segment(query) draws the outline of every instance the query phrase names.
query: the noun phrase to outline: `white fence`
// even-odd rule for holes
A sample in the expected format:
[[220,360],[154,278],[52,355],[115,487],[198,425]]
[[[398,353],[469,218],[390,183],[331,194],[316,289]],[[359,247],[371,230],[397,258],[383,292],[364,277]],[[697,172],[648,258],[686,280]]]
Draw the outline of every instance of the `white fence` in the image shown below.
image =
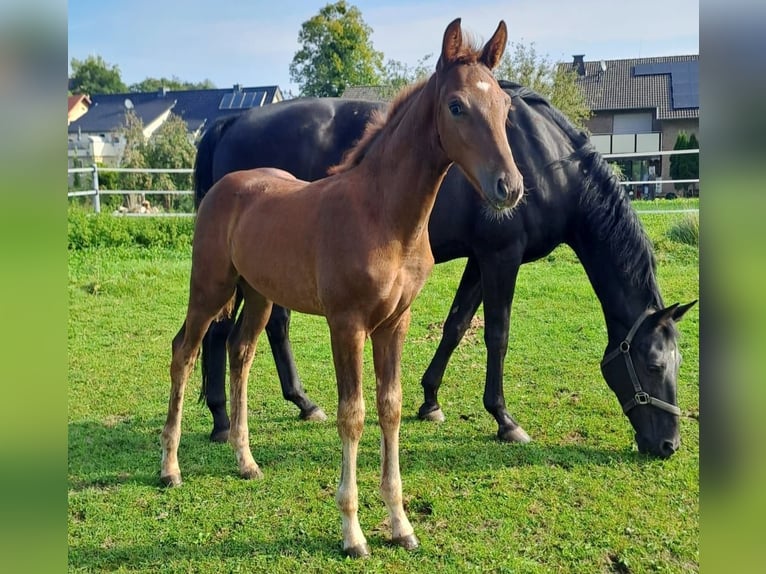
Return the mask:
[[[74,168],[68,168],[68,174],[85,173],[92,175],[92,189],[68,192],[68,197],[93,197],[93,206],[96,213],[101,213],[101,195],[139,195],[143,196],[152,195],[194,195],[194,190],[114,190],[100,189],[98,172],[192,174],[194,169],[188,168],[167,169],[161,168],[125,168],[103,167],[94,165],[90,167]],[[651,154],[638,152],[634,153],[604,154],[603,157],[608,160],[633,158],[638,157],[642,158],[669,155],[698,154],[700,150],[675,150],[651,152]],[[621,181],[619,185],[648,186],[660,186],[667,183],[699,184],[700,179],[660,179],[635,181],[631,180]],[[160,212],[136,213],[126,213],[119,215],[142,216],[193,216],[193,213]],[[681,211],[699,211],[695,209],[686,209],[684,210],[657,210],[658,212],[669,213]]]

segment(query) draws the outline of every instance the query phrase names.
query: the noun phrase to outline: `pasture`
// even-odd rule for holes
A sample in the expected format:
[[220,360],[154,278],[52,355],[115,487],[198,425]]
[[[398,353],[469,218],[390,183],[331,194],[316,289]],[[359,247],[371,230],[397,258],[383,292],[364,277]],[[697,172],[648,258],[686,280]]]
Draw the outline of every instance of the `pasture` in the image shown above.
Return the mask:
[[[414,417],[423,397],[419,381],[435,349],[465,261],[438,265],[413,306],[412,325],[404,348],[401,465],[406,508],[422,546],[412,554],[388,544],[387,513],[378,492],[380,433],[375,413],[373,376],[369,342],[365,354],[366,423],[359,454],[360,519],[373,555],[361,562],[341,556],[340,521],[334,499],[340,460],[340,442],[334,422],[337,397],[327,327],[323,318],[294,314],[291,334],[298,367],[306,390],[330,416],[328,423],[299,423],[295,407],[283,400],[266,338],[261,340],[250,377],[249,415],[252,451],[265,476],[263,481],[241,481],[230,445],[209,443],[210,416],[204,404],[197,403],[198,369],[187,390],[179,455],[185,484],[170,491],[159,487],[160,437],[168,407],[170,344],[185,314],[191,249],[123,246],[69,251],[68,542],[70,571],[165,572],[589,572],[687,572],[699,570],[698,306],[679,324],[682,361],[678,394],[682,415],[680,451],[666,461],[638,454],[630,425],[598,371],[607,336],[599,303],[571,249],[561,246],[545,259],[521,268],[513,309],[505,388],[509,410],[534,439],[525,446],[495,441],[496,424],[482,406],[485,360],[481,310],[450,364],[439,397],[447,419],[443,424],[424,423]],[[641,218],[656,248],[659,281],[666,304],[694,300],[699,294],[698,248],[671,241],[666,231],[685,214],[645,214]]]

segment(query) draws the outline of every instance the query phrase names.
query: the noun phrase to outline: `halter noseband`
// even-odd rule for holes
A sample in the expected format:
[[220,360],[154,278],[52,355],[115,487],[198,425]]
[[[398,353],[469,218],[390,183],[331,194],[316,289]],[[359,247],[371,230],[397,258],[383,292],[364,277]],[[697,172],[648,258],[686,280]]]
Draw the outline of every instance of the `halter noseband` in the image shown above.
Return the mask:
[[681,410],[676,406],[655,397],[651,396],[643,390],[634,367],[630,353],[631,343],[634,336],[640,326],[651,312],[647,309],[635,322],[624,339],[617,348],[605,356],[601,363],[602,367],[620,355],[624,357],[627,370],[633,385],[635,392],[635,396],[622,405],[623,411],[627,414],[630,410],[639,405],[651,405],[671,413],[677,416],[681,416]]

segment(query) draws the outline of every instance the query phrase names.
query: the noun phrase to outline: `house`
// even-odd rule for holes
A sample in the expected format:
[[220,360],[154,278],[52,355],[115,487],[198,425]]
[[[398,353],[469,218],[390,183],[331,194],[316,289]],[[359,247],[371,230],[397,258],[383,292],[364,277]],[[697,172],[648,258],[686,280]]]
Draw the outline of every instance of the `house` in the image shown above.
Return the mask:
[[67,120],[69,125],[71,122],[76,120],[87,112],[89,107],[92,103],[90,99],[87,95],[80,94],[76,95],[68,96],[68,116]]
[[347,86],[341,96],[341,98],[346,99],[364,100],[378,102],[387,102],[391,100],[396,93],[391,87],[385,86]]
[[[558,64],[577,73],[577,82],[593,115],[586,124],[591,134],[591,141],[601,153],[641,153],[641,156],[616,160],[626,178],[632,181],[641,181],[655,179],[670,179],[670,156],[652,152],[673,150],[679,131],[699,137],[699,56],[693,55],[595,61],[585,61],[584,55],[574,55],[572,63]],[[672,184],[657,184],[656,186],[640,185],[633,186],[636,198],[646,193],[653,197],[677,192]]]
[[70,166],[100,163],[111,166],[118,166],[126,143],[120,131],[125,124],[125,115],[129,109],[139,117],[143,124],[145,137],[149,138],[167,119],[171,113],[180,116],[185,122],[191,139],[195,139],[211,124],[221,117],[239,113],[243,110],[281,101],[283,96],[278,86],[246,87],[237,84],[230,88],[175,91],[164,89],[149,93],[103,94],[90,96],[90,105],[86,112],[70,122],[68,128],[68,153]]

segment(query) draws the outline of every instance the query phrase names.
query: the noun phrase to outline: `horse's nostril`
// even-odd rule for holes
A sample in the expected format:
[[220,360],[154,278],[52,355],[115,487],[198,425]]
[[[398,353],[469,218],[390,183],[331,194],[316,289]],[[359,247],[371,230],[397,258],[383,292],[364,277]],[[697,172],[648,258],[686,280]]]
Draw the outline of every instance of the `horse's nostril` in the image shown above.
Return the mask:
[[677,450],[677,446],[675,442],[670,440],[663,440],[660,445],[660,452],[661,456],[666,457],[670,456]]
[[506,200],[510,195],[510,188],[507,182],[505,177],[500,177],[497,182],[496,191],[498,198],[502,200]]

